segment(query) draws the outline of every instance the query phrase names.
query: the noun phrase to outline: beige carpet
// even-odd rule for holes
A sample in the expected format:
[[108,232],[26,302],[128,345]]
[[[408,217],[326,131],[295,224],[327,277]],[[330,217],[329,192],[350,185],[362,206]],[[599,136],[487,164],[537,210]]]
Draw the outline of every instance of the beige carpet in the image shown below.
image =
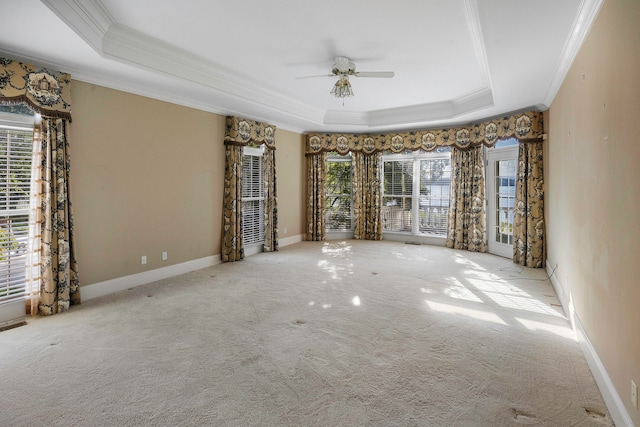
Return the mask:
[[336,241],[332,242],[304,242],[283,248],[277,253],[256,255],[237,263],[225,264],[89,301],[65,314],[31,320],[25,326],[0,333],[1,401],[0,426],[520,426],[597,426],[613,424],[544,270],[522,269],[503,257],[391,242]]

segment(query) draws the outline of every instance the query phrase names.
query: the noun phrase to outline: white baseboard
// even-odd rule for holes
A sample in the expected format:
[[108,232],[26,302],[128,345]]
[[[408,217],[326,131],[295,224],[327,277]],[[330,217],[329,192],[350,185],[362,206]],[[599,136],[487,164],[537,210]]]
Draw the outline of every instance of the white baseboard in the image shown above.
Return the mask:
[[325,239],[326,241],[337,240],[349,240],[354,239],[354,232],[352,231],[326,231],[325,235]]
[[215,255],[165,267],[101,282],[81,287],[81,299],[85,301],[134,287],[186,273],[216,265],[221,263],[220,255]]
[[303,234],[296,235],[281,239],[278,240],[278,243],[279,247],[283,247],[297,243],[303,241],[303,236]]
[[560,282],[555,274],[556,269],[552,268],[547,258],[546,263],[546,271],[557,295],[567,318],[569,319],[575,332],[575,327],[574,323],[573,314],[570,310],[570,308],[573,309],[573,305],[570,301],[568,296],[564,289],[561,285]]
[[383,232],[383,239],[389,241],[408,242],[412,243],[428,245],[437,246],[446,246],[446,238],[440,236],[418,235],[412,235],[408,233]]
[[620,427],[624,426],[631,427],[635,426],[623,402],[603,364],[591,343],[575,310],[570,292],[567,293],[556,276],[552,275],[553,270],[547,259],[546,269],[551,281],[565,312],[570,320],[577,339],[583,353],[598,386],[601,392],[606,405],[616,426]]
[[0,304],[0,328],[8,328],[11,324],[23,322],[25,317],[25,298],[20,299]]
[[[216,255],[189,261],[157,269],[135,274],[88,285],[81,287],[81,299],[85,301],[113,293],[182,274],[216,265],[221,263],[220,254]],[[302,241],[303,235],[292,236],[278,241],[280,247],[291,245]]]

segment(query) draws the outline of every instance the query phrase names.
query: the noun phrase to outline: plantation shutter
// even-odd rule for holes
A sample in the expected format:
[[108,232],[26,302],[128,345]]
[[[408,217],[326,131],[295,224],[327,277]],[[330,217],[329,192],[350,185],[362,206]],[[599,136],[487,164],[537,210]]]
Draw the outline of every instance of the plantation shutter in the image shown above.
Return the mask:
[[[18,301],[23,301],[25,296],[27,245],[29,230],[29,211],[31,180],[31,169],[33,146],[33,129],[29,128],[0,124],[0,305],[4,305]],[[24,314],[24,306],[21,313]]]
[[265,236],[264,213],[264,189],[262,159],[262,151],[258,149],[253,149],[245,146],[243,155],[242,168],[242,216],[243,244],[248,245],[264,243]]

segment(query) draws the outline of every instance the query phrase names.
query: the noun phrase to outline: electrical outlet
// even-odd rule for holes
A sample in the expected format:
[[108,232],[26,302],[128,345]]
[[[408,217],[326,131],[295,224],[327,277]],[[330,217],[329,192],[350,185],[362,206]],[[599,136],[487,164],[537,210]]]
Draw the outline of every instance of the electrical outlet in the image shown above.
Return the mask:
[[632,379],[631,384],[631,401],[633,406],[637,411],[638,407],[638,389],[636,384]]
[[147,256],[141,256],[141,263],[142,265],[146,265],[147,263]]
[[168,256],[167,252],[162,252],[162,260],[165,261],[167,260]]

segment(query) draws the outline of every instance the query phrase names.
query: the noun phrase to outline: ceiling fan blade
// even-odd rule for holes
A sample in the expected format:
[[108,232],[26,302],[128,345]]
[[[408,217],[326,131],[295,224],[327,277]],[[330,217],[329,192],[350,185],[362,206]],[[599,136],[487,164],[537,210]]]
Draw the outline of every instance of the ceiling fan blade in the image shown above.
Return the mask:
[[334,77],[337,75],[331,74],[323,74],[321,75],[317,75],[303,76],[299,76],[295,78],[297,79],[316,78],[319,77]]
[[378,72],[355,72],[353,75],[357,77],[366,77],[385,78],[390,78],[394,77],[394,72],[390,71],[382,71]]

